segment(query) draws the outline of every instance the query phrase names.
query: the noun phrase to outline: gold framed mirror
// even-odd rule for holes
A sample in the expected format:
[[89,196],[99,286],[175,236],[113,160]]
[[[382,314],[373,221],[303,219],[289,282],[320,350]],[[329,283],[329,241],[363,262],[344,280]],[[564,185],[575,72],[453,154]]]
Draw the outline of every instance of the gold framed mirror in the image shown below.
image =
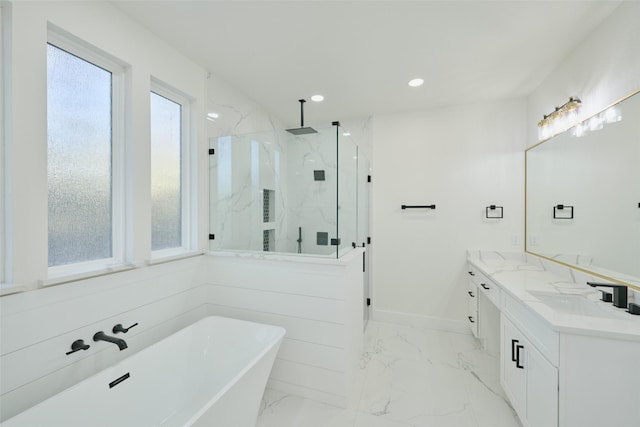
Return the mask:
[[525,155],[525,251],[549,260],[640,290],[640,98],[640,89],[573,127],[527,149]]

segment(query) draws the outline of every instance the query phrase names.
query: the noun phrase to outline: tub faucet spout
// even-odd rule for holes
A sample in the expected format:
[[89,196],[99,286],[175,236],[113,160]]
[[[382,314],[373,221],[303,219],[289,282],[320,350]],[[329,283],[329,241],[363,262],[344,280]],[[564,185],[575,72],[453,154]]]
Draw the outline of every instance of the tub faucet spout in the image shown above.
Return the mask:
[[93,335],[93,340],[97,342],[98,341],[105,341],[113,343],[117,345],[118,345],[120,352],[128,347],[126,342],[122,339],[107,335],[102,331],[100,331]]

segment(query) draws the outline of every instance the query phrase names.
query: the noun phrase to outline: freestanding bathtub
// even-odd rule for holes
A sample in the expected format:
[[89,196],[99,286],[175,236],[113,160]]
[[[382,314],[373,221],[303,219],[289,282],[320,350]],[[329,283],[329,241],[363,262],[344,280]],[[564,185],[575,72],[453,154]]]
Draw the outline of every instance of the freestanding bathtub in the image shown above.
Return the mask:
[[285,332],[283,328],[220,317],[207,317],[153,345],[137,353],[2,423],[2,427],[26,426],[31,427],[107,426],[111,427],[176,426],[255,427],[262,395],[277,352]]

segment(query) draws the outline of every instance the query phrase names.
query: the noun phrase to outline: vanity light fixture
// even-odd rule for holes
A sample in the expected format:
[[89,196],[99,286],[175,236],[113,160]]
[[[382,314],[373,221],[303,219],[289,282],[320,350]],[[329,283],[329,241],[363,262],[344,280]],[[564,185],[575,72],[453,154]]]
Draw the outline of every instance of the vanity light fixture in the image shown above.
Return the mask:
[[603,128],[605,124],[615,123],[622,120],[622,115],[620,109],[617,105],[614,105],[592,117],[577,125],[572,130],[572,135],[576,137],[580,137],[585,135],[588,132],[599,130]]
[[538,124],[538,134],[539,140],[544,140],[564,131],[572,126],[576,123],[578,116],[578,109],[580,108],[582,101],[577,97],[570,97],[568,101],[560,107],[556,107],[555,110],[547,115],[544,115],[542,120]]

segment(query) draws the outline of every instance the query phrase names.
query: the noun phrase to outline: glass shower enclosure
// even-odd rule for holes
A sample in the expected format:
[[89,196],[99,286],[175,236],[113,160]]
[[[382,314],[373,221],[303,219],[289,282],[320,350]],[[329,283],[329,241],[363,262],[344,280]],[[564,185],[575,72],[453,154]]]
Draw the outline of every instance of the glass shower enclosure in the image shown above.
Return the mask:
[[260,251],[338,258],[357,246],[365,245],[368,233],[368,188],[369,162],[349,135],[338,122],[331,125],[314,127],[317,133],[294,135],[284,130],[273,130],[251,134],[222,136],[210,139],[210,250]]

